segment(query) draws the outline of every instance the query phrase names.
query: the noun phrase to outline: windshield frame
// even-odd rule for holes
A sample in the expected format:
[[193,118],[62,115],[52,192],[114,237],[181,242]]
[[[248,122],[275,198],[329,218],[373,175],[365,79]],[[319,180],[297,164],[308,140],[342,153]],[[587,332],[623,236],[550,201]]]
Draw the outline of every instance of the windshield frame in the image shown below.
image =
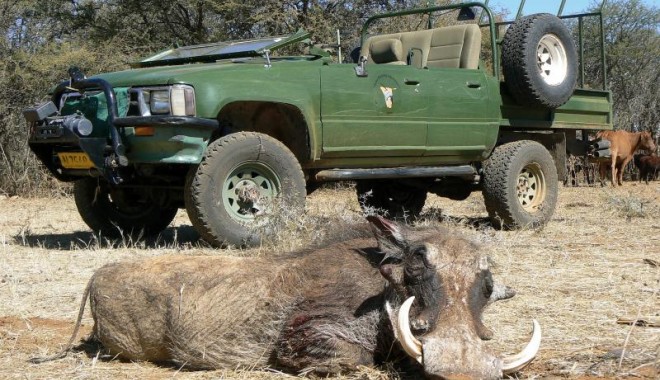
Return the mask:
[[310,33],[303,30],[299,30],[291,35],[269,37],[194,45],[180,47],[165,50],[143,60],[130,65],[135,68],[153,67],[158,66],[176,65],[199,62],[204,63],[213,62],[223,59],[241,58],[258,57],[289,45],[309,39]]

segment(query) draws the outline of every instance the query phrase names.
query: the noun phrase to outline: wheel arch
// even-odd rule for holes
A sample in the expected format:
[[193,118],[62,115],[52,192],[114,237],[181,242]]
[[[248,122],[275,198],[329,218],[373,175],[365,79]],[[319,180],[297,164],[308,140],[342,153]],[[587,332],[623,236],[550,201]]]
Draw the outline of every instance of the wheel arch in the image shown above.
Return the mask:
[[314,137],[311,132],[309,119],[299,107],[289,103],[269,101],[237,100],[225,105],[220,109],[217,118],[220,123],[220,129],[212,136],[212,140],[237,132],[259,132],[272,137],[283,143],[295,156],[302,165],[314,157]]
[[567,177],[568,173],[567,166],[567,139],[564,132],[559,132],[545,131],[541,132],[519,131],[504,131],[500,130],[498,137],[497,146],[516,141],[525,140],[529,140],[537,142],[544,146],[550,153],[554,161],[557,170],[558,180],[563,182]]

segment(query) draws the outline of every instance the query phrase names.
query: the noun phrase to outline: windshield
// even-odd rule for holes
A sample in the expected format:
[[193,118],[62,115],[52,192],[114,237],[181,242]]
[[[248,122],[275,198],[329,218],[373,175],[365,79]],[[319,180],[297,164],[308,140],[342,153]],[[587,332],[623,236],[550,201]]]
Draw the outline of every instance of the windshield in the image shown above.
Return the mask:
[[267,51],[271,52],[282,47],[307,39],[310,34],[302,30],[293,34],[285,36],[271,37],[236,41],[220,42],[198,45],[180,47],[167,50],[133,64],[134,67],[146,67],[166,65],[174,65],[195,62],[212,62],[220,59],[261,56]]

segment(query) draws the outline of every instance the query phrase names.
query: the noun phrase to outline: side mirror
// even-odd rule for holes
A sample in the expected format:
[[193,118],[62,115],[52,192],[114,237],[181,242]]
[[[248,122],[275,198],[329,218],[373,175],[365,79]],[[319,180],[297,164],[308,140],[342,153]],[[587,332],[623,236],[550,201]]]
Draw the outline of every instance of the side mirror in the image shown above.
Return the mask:
[[366,70],[366,64],[368,57],[366,56],[360,56],[358,63],[358,65],[354,67],[357,76],[360,77],[366,77],[369,75],[368,74]]
[[357,46],[350,52],[349,56],[351,60],[352,63],[359,63],[361,48],[361,46]]

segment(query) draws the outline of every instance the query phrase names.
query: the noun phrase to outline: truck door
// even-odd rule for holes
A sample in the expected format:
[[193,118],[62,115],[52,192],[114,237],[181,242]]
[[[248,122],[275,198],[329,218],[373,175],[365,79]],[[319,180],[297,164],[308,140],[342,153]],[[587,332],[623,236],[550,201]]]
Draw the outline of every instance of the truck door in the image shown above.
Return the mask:
[[424,156],[437,156],[440,162],[464,162],[468,160],[483,160],[482,154],[492,148],[497,137],[499,122],[498,106],[499,108],[497,81],[480,70],[460,68],[430,68],[419,73],[424,75],[420,80],[428,97],[429,110],[427,148]]
[[415,83],[409,80],[418,69],[410,66],[379,64],[366,65],[368,76],[359,78],[354,71],[355,65],[343,64],[332,64],[321,67],[321,118],[323,126],[323,158],[342,157],[421,157],[427,148],[427,132],[428,102]]

